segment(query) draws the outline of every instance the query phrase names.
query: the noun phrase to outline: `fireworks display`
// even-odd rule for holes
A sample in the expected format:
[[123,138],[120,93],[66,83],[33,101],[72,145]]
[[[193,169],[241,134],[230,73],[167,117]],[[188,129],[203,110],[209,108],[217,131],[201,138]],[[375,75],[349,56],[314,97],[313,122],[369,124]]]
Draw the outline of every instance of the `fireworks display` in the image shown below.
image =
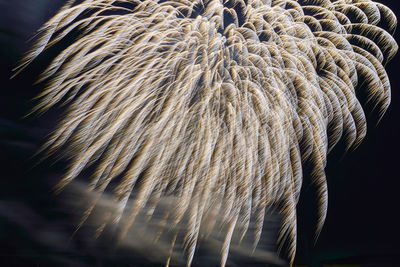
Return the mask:
[[364,90],[382,116],[390,102],[390,84],[383,65],[397,52],[397,45],[391,35],[396,27],[396,16],[386,6],[369,0],[226,0],[192,1],[87,0],[69,2],[41,28],[36,44],[19,66],[20,71],[45,50],[72,35],[75,39],[57,56],[43,73],[39,81],[47,81],[48,85],[39,96],[35,112],[40,114],[56,104],[65,104],[68,110],[43,148],[48,154],[61,150],[72,163],[57,187],[61,190],[87,168],[93,166],[88,189],[96,195],[88,206],[81,223],[85,222],[105,193],[111,191],[116,208],[100,217],[98,235],[109,224],[119,225],[119,238],[123,239],[138,217],[144,215],[148,221],[161,205],[165,228],[174,233],[171,239],[171,251],[180,238],[187,254],[187,265],[191,264],[198,241],[216,229],[222,229],[224,237],[221,248],[221,266],[225,266],[232,240],[238,242],[247,235],[252,235],[254,248],[259,243],[267,210],[275,207],[283,216],[278,241],[287,241],[289,258],[293,261],[296,248],[296,208],[302,183],[302,166],[305,161],[312,163],[312,181],[318,187],[319,209],[318,230],[323,226],[327,210],[327,184],[324,170],[328,152],[343,138],[347,148],[358,145],[366,133],[365,115],[357,98],[358,90]]

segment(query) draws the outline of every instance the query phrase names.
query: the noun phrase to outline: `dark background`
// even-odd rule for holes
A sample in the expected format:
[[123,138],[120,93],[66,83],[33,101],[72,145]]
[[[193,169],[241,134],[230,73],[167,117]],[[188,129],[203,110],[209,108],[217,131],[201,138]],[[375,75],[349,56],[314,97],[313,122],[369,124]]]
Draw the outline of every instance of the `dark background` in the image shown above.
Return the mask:
[[[39,93],[43,85],[33,85],[35,78],[49,61],[55,51],[46,54],[33,63],[28,69],[11,81],[11,70],[32,44],[29,39],[42,23],[51,17],[65,0],[0,0],[0,161],[0,261],[8,266],[91,266],[103,263],[111,265],[122,264],[123,261],[101,257],[87,248],[85,244],[70,241],[70,234],[73,229],[69,221],[73,216],[52,193],[52,188],[59,178],[64,169],[64,164],[48,162],[36,165],[37,160],[33,155],[56,122],[59,111],[52,110],[43,116],[23,118],[33,105],[32,98]],[[329,204],[327,220],[315,246],[313,242],[313,216],[315,209],[312,197],[312,188],[306,185],[299,206],[299,242],[295,265],[322,266],[322,264],[357,264],[363,266],[400,266],[400,223],[398,219],[400,196],[399,154],[400,150],[399,124],[400,108],[400,54],[387,64],[387,70],[392,86],[392,104],[383,118],[377,126],[377,114],[367,104],[368,134],[362,144],[354,151],[345,153],[339,145],[329,156],[327,171],[329,190]],[[381,0],[380,2],[390,7],[396,15],[400,15],[400,3],[396,0]],[[399,32],[394,37],[400,42]]]

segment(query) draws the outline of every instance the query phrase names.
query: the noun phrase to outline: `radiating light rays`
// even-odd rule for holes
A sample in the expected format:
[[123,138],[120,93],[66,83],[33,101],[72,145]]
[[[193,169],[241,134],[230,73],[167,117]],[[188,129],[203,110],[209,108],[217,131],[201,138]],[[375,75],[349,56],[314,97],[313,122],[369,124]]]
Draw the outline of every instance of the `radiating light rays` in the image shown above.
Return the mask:
[[38,98],[37,112],[43,112],[58,103],[68,102],[68,110],[63,120],[45,145],[46,150],[53,151],[67,148],[72,158],[70,167],[58,186],[62,188],[72,181],[89,165],[97,166],[88,187],[99,194],[90,204],[82,221],[86,220],[104,191],[115,181],[114,196],[118,208],[101,223],[99,234],[106,223],[118,223],[125,216],[121,228],[122,239],[140,214],[145,212],[149,218],[165,195],[176,196],[167,210],[165,221],[172,230],[185,221],[187,229],[182,241],[187,252],[190,266],[200,236],[217,227],[225,228],[226,234],[221,250],[221,266],[225,266],[233,234],[238,233],[240,241],[246,234],[250,223],[255,222],[254,247],[260,239],[266,209],[280,205],[283,219],[279,240],[289,240],[289,257],[293,263],[296,247],[296,208],[302,182],[302,163],[308,159],[313,165],[313,183],[318,187],[319,207],[318,232],[324,223],[327,209],[327,185],[324,171],[328,151],[344,136],[347,148],[358,145],[366,133],[365,116],[356,95],[357,89],[364,88],[383,114],[390,103],[390,84],[383,66],[397,51],[397,45],[391,36],[396,26],[396,17],[386,6],[367,0],[314,0],[182,1],[86,0],[78,3],[71,1],[40,29],[38,42],[20,65],[20,71],[46,49],[63,39],[72,31],[79,31],[79,37],[55,58],[42,75],[41,80],[50,80],[49,85]]

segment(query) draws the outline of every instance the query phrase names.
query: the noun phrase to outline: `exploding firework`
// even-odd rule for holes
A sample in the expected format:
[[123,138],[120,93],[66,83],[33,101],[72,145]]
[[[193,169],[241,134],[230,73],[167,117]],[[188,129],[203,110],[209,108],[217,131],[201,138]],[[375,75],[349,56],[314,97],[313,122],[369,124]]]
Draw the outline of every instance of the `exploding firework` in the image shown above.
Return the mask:
[[296,248],[296,209],[302,182],[302,164],[307,161],[312,163],[312,181],[318,187],[319,209],[318,230],[322,227],[327,211],[327,185],[324,171],[327,154],[343,136],[347,148],[358,145],[366,134],[366,122],[363,110],[357,98],[357,90],[364,90],[383,115],[390,102],[390,84],[383,65],[397,52],[397,45],[391,35],[396,27],[396,17],[386,6],[367,0],[208,0],[184,1],[94,0],[70,1],[40,30],[36,45],[19,66],[20,71],[45,50],[70,36],[77,37],[52,62],[39,81],[48,81],[48,86],[39,96],[35,112],[40,113],[59,103],[68,104],[67,112],[43,149],[49,153],[63,149],[72,164],[58,186],[60,190],[76,178],[82,171],[90,166],[94,168],[88,188],[95,194],[82,219],[83,224],[107,191],[111,190],[116,208],[105,213],[100,220],[98,234],[109,224],[120,225],[119,238],[123,239],[137,219],[144,216],[149,222],[157,210],[162,210],[162,224],[172,232],[170,251],[180,239],[187,253],[187,265],[191,264],[198,241],[217,229],[222,229],[224,237],[221,248],[221,266],[225,265],[232,240],[240,241],[247,235],[253,234],[253,247],[258,244],[267,210],[275,208],[283,215],[278,241],[288,241],[288,256],[293,261]]

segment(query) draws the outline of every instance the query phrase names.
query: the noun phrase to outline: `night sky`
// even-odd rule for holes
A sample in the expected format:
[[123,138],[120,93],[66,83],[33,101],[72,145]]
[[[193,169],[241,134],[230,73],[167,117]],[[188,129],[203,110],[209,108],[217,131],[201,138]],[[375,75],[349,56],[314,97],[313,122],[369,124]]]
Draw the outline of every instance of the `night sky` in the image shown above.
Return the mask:
[[[31,38],[40,25],[50,18],[65,1],[61,0],[0,0],[0,160],[1,164],[0,191],[0,265],[5,266],[144,266],[131,261],[130,257],[105,256],[86,243],[90,242],[84,238],[71,241],[71,234],[74,228],[73,213],[61,199],[53,194],[52,189],[65,169],[65,161],[53,162],[48,160],[38,164],[38,157],[33,156],[56,123],[61,111],[54,109],[40,117],[31,116],[24,118],[34,103],[30,100],[39,93],[44,84],[34,85],[35,78],[57,52],[57,49],[50,50],[32,64],[29,68],[14,79],[10,80],[13,68],[32,44]],[[363,103],[368,119],[368,133],[361,145],[355,150],[344,153],[343,146],[339,144],[329,156],[326,172],[328,180],[329,196],[328,218],[315,246],[313,242],[313,235],[316,210],[312,186],[307,184],[307,174],[299,207],[299,238],[296,265],[321,266],[325,264],[357,264],[361,266],[400,266],[400,222],[398,218],[400,199],[400,119],[400,55],[397,55],[386,67],[392,86],[392,100],[391,105],[382,120],[378,123],[377,111],[372,110],[373,105]],[[380,0],[388,6],[400,17],[400,2],[396,0]],[[395,33],[395,39],[400,43],[399,31]]]

